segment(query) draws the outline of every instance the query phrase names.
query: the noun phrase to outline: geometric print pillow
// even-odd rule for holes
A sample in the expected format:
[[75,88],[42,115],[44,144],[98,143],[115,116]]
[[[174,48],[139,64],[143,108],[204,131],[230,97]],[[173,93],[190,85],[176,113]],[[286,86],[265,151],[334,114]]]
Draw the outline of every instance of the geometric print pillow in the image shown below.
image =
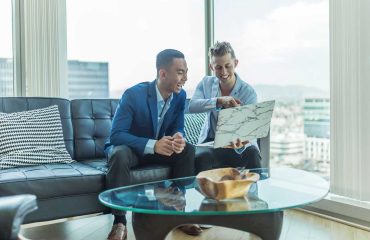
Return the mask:
[[187,142],[196,145],[198,142],[198,140],[201,130],[202,127],[207,115],[207,113],[196,113],[192,114],[186,113],[184,119],[184,132],[185,130],[186,138]]
[[37,165],[52,163],[70,163],[74,162],[67,151],[65,146],[60,115],[57,104],[49,107],[27,111],[11,113],[0,113],[0,169]]

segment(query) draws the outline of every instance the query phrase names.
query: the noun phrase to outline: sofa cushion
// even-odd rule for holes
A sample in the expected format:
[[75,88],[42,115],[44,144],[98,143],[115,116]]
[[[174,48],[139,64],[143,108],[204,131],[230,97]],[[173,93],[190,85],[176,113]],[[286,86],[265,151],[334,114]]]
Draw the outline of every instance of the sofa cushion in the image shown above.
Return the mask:
[[80,195],[94,193],[98,193],[104,190],[105,174],[101,171],[80,163],[75,162],[70,164],[51,164],[28,167],[0,170],[0,195],[34,194],[41,200],[63,196]]
[[69,163],[73,162],[65,147],[61,122],[59,111],[57,104],[49,107],[20,112],[8,113],[0,113],[0,137],[1,141],[0,146],[0,169],[24,166],[36,165],[52,163]]
[[100,159],[83,160],[79,161],[79,162],[87,165],[91,167],[101,171],[105,173],[106,174],[108,169],[107,162],[106,158],[98,158]]
[[70,102],[66,99],[57,98],[35,97],[0,97],[0,112],[8,113],[24,111],[35,109],[49,107],[47,106],[57,105],[59,110],[62,124],[63,134],[65,145],[67,150],[72,158],[74,158],[73,139],[73,133],[71,117]]
[[75,149],[75,159],[78,160],[100,158],[105,158],[104,149],[105,143],[110,134],[111,124],[114,113],[118,103],[118,100],[110,99],[77,99],[71,101],[71,106],[73,126],[75,137],[74,143]]

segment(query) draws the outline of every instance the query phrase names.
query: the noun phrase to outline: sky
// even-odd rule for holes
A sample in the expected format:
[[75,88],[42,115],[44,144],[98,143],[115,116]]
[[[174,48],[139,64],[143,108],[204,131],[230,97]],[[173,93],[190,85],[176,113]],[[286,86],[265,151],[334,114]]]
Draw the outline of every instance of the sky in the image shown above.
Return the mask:
[[[197,0],[138,0],[134,1],[118,0],[67,0],[67,31],[68,59],[75,60],[109,62],[110,91],[119,91],[139,82],[153,80],[155,76],[155,57],[158,52],[166,48],[176,48],[185,54],[189,68],[188,81],[184,89],[194,89],[205,73],[204,52],[204,14],[203,1]],[[225,40],[231,42],[239,61],[237,71],[243,79],[253,85],[260,84],[299,85],[319,88],[329,91],[329,0],[258,0],[215,0],[215,40]],[[0,57],[11,57],[11,15],[10,0],[0,0]]]
[[321,1],[310,0],[302,1],[283,1],[263,0],[259,1],[247,0],[238,0],[239,7],[229,5],[216,7],[214,15],[223,17],[216,18],[215,24],[216,28],[216,39],[228,39],[234,46],[239,62],[238,71],[245,80],[253,85],[258,84],[301,85],[315,87],[328,91],[329,87],[329,5],[327,0]]
[[160,51],[167,48],[174,48],[183,52],[187,60],[189,70],[188,75],[188,82],[184,88],[194,86],[203,76],[205,71],[204,60],[204,16],[203,1],[195,0],[171,0],[165,1],[141,0],[135,1],[107,0],[103,5],[101,0],[67,0],[67,7],[68,59],[103,61],[109,61],[110,89],[119,91],[140,82],[154,80],[156,76],[155,61],[156,54]]

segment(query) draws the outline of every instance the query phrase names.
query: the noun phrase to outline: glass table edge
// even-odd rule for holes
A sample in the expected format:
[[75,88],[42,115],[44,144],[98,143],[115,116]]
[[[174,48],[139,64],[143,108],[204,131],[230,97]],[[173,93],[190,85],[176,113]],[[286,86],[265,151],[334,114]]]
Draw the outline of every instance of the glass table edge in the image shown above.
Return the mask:
[[[310,205],[311,204],[315,203],[321,200],[327,196],[329,192],[329,189],[323,196],[314,200],[310,201],[306,203],[279,208],[265,210],[245,211],[226,212],[212,211],[203,211],[205,212],[197,211],[190,212],[170,211],[166,210],[166,211],[151,210],[139,208],[125,207],[121,207],[121,208],[116,205],[110,204],[102,200],[100,194],[99,195],[99,201],[105,206],[114,209],[122,211],[130,211],[134,213],[154,214],[159,215],[186,215],[190,216],[201,215],[232,215],[251,214],[270,213],[274,212],[283,211],[289,209],[297,208]],[[140,185],[142,184],[138,184],[136,185]]]
[[[175,178],[165,179],[154,181],[142,183],[139,183],[125,186],[109,189],[104,191],[98,194],[100,199],[100,195],[111,191],[115,191],[121,189],[129,188],[139,186],[147,185],[161,182],[166,181],[171,181],[176,180],[176,181],[180,180],[189,179],[193,178],[195,180],[196,178],[196,174],[195,176],[191,176],[179,178]],[[252,170],[265,169],[269,172],[270,170],[270,168],[252,168],[248,170]]]

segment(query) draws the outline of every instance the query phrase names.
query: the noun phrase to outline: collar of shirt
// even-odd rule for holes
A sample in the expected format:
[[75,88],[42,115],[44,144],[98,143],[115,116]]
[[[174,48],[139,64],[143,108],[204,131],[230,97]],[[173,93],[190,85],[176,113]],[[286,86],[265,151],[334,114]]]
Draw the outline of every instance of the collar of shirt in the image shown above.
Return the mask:
[[[232,96],[237,97],[239,93],[242,86],[241,81],[242,81],[237,73],[235,73],[235,83],[233,88],[229,96]],[[219,91],[221,91],[219,86],[218,92]],[[220,95],[221,97],[221,92]]]
[[[166,101],[163,98],[161,94],[157,85],[158,81],[157,79],[155,86],[156,90],[157,101],[158,119],[162,117],[160,115],[162,112],[164,116],[164,113],[165,115],[166,109],[164,109]],[[168,109],[170,105],[173,98],[173,92],[167,100],[166,108]],[[163,112],[162,110],[163,109]]]

